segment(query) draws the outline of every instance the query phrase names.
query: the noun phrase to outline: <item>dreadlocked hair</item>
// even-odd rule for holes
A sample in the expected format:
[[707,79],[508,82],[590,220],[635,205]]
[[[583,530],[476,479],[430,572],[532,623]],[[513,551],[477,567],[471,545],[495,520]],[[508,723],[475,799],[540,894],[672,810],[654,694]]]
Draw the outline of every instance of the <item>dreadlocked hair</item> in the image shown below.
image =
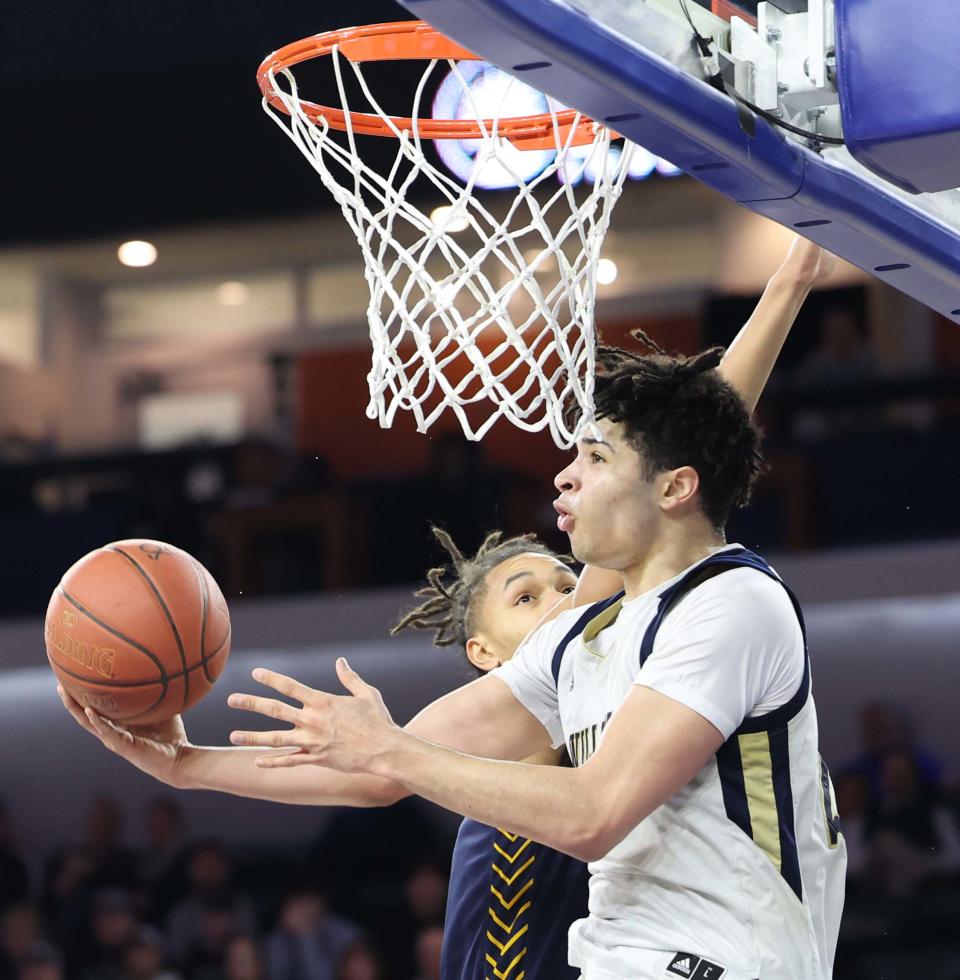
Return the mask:
[[406,613],[390,631],[392,636],[407,628],[433,630],[435,646],[442,647],[455,645],[465,648],[468,638],[474,634],[476,610],[485,591],[485,580],[488,573],[501,562],[520,554],[532,553],[552,557],[559,557],[533,534],[504,538],[501,530],[488,533],[472,558],[466,558],[446,531],[437,527],[431,527],[434,537],[450,557],[450,563],[430,569],[426,575],[427,585],[414,594],[424,602]]
[[716,370],[725,352],[717,346],[692,357],[672,357],[639,329],[630,334],[653,352],[647,355],[607,345],[598,346],[595,391],[596,418],[622,423],[628,439],[643,461],[647,480],[659,473],[684,466],[694,467],[700,479],[700,498],[703,511],[716,528],[722,530],[732,510],[748,504],[755,481],[762,471],[761,433],[741,398]]

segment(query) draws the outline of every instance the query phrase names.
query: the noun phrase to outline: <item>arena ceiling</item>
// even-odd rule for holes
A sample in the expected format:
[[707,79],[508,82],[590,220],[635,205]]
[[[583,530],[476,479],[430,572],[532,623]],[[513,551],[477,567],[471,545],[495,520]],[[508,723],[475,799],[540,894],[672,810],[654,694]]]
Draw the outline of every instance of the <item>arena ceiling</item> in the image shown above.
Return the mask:
[[387,0],[353,0],[345,11],[342,5],[290,0],[282,4],[234,0],[167,0],[162,4],[131,4],[123,0],[54,0],[54,4],[22,4],[5,20],[0,47],[0,77],[4,98],[2,153],[0,157],[3,198],[0,244],[47,242],[118,233],[129,234],[193,222],[287,214],[329,207],[331,202],[302,160],[280,136],[260,109],[254,74],[262,57],[283,43],[333,27],[409,17],[403,9]]

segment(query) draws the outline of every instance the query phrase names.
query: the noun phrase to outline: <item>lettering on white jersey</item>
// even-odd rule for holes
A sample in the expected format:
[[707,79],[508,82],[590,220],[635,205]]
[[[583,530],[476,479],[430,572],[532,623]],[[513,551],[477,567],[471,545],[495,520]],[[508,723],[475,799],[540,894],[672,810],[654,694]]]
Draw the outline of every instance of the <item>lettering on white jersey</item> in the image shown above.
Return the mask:
[[571,735],[568,744],[568,750],[571,761],[576,768],[583,765],[595,752],[602,733],[612,716],[612,712],[608,712],[602,722],[596,723]]

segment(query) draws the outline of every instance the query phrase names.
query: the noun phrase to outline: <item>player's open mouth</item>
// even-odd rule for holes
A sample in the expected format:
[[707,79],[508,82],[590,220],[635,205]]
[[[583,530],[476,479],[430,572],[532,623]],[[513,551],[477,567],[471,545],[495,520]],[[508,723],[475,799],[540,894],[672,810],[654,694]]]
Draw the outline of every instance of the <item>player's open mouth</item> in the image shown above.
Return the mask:
[[575,520],[573,515],[556,500],[553,505],[558,515],[557,524],[558,529],[563,533],[570,533],[574,525]]

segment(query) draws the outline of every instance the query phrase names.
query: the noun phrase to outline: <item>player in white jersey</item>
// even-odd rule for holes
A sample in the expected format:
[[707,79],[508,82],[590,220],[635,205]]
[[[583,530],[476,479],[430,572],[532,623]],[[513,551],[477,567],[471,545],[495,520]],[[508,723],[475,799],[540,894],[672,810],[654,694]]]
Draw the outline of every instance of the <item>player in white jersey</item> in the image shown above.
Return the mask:
[[695,710],[727,738],[713,760],[590,867],[590,916],[571,928],[570,955],[587,977],[814,978],[829,977],[843,897],[845,863],[829,779],[817,751],[818,738],[799,606],[767,564],[747,550],[730,545],[660,586],[625,601],[621,596],[563,616],[534,635],[518,658],[502,667],[499,674],[558,742],[564,739],[575,765],[584,765],[597,750],[605,728],[634,684],[641,684]]
[[[799,610],[761,559],[724,542],[722,528],[731,507],[745,501],[759,466],[758,436],[742,403],[714,372],[718,353],[680,361],[604,350],[596,389],[601,431],[581,441],[575,461],[558,476],[560,521],[578,558],[622,575],[626,594],[588,611],[568,613],[535,634],[511,663],[429,707],[410,733],[394,726],[377,693],[340,661],[337,672],[353,697],[332,697],[266,671],[254,676],[304,704],[298,709],[279,701],[236,694],[230,703],[294,725],[289,731],[234,734],[240,745],[294,747],[297,753],[261,755],[262,780],[254,780],[235,754],[221,753],[220,772],[229,764],[245,794],[312,802],[386,803],[411,790],[485,824],[498,825],[593,863],[590,915],[572,929],[571,955],[587,979],[612,977],[762,980],[829,977],[842,894],[843,856],[828,778],[820,763]],[[562,769],[497,760],[523,759],[565,740],[579,765]],[[144,752],[143,739],[106,733],[96,730],[115,751]],[[162,744],[155,751],[204,763],[216,752]],[[300,766],[322,766],[313,780]]]

